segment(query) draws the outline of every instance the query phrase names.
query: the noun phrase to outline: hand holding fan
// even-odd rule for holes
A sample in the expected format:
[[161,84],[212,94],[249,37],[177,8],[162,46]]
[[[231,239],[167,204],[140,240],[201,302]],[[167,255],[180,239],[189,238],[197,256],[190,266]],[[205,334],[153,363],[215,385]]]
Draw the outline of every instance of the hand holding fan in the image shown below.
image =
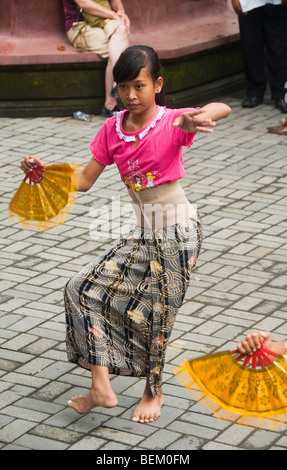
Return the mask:
[[54,164],[46,166],[35,166],[27,173],[19,188],[10,203],[8,211],[10,217],[14,215],[18,217],[19,222],[24,228],[35,229],[40,231],[44,231],[48,229],[62,224],[67,216],[71,212],[76,196],[76,189],[73,182],[73,176],[78,167],[67,164]]
[[196,383],[204,393],[221,407],[227,410],[241,415],[264,418],[286,413],[287,409],[287,364],[284,356],[265,348],[261,342],[261,349],[250,355],[244,355],[234,351],[225,351],[208,355],[192,360],[186,361],[175,374],[182,377],[187,389],[194,392]]

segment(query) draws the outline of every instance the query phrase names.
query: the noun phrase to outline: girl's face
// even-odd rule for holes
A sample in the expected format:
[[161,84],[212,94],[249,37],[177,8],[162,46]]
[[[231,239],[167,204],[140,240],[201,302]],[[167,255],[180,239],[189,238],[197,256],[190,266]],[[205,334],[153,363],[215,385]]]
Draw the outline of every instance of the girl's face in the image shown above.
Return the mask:
[[125,82],[121,82],[118,84],[118,88],[121,100],[130,113],[136,114],[140,114],[155,106],[155,94],[160,92],[163,85],[163,80],[161,76],[154,82],[147,68],[143,68],[135,79]]

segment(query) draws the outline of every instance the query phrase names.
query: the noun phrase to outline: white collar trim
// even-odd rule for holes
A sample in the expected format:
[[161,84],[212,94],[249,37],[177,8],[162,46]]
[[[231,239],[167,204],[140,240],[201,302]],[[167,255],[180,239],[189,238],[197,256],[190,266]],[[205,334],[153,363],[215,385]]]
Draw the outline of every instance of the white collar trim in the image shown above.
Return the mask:
[[[124,134],[121,130],[121,121],[122,113],[125,111],[121,111],[116,113],[116,130],[118,135],[120,139],[125,141],[126,142],[131,142],[136,141],[136,136],[134,135],[128,135]],[[142,140],[152,128],[154,128],[157,122],[162,118],[165,113],[165,108],[163,107],[159,107],[159,110],[156,116],[152,121],[143,131],[138,134],[139,139]]]

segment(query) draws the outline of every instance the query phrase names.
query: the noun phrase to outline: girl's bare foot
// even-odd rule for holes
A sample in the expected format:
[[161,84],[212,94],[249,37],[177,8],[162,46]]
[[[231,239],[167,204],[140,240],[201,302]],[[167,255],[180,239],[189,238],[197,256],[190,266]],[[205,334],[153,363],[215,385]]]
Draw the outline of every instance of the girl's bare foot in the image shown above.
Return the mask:
[[84,414],[88,412],[92,409],[98,406],[101,406],[109,408],[117,405],[118,401],[116,396],[112,390],[108,394],[105,390],[105,392],[101,392],[93,387],[88,394],[89,395],[83,396],[74,397],[67,402],[68,406],[74,409],[79,413]]
[[164,402],[161,389],[155,397],[153,397],[148,384],[147,384],[141,401],[139,405],[135,410],[132,417],[132,421],[136,422],[145,423],[153,422],[155,420],[160,416],[163,403]]

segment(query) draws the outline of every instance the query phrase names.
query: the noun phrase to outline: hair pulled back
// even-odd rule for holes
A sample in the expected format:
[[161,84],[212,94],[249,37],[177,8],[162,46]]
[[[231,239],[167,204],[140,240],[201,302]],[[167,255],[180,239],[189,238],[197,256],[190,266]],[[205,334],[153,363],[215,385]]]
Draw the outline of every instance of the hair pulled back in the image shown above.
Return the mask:
[[[133,80],[137,77],[143,68],[147,68],[154,82],[160,77],[162,76],[162,67],[157,54],[152,47],[141,45],[129,46],[125,51],[123,51],[113,69],[114,79],[116,83],[120,83]],[[156,94],[155,100],[158,105],[165,106],[165,97],[163,88],[161,92]]]

